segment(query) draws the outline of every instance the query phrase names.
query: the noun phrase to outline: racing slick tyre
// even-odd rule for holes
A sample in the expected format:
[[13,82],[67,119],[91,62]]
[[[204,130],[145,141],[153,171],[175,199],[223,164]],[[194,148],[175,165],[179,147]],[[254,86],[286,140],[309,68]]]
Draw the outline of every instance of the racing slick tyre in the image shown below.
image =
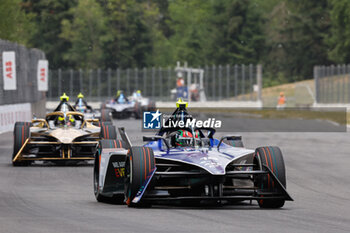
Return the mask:
[[111,122],[106,121],[108,122],[103,122],[99,121],[97,122],[96,122],[95,126],[101,127],[101,125],[113,125],[113,123]]
[[27,125],[29,125],[31,128],[32,124],[31,122],[16,122],[14,126],[14,130],[16,126]]
[[125,196],[126,204],[130,207],[149,207],[148,203],[145,203],[141,201],[137,203],[132,203],[132,201],[135,197],[142,186],[146,180],[148,175],[152,172],[155,167],[155,163],[154,154],[152,149],[148,147],[132,147],[127,157],[125,166],[126,172],[125,189]]
[[[268,146],[270,147],[260,147],[256,149],[254,162],[257,170],[264,170],[264,165],[270,169],[284,187],[286,189],[286,183],[285,166],[281,150],[277,147]],[[278,191],[277,186],[270,175],[264,175],[258,177],[255,182],[255,186],[259,188],[263,191],[274,192]],[[285,201],[284,199],[261,199],[257,201],[261,208],[280,208],[284,205]]]
[[[24,144],[27,139],[29,138],[30,134],[30,126],[33,124],[29,122],[17,122],[15,123],[14,132],[14,148],[13,152],[12,159],[13,160]],[[12,162],[13,166],[28,166],[30,163],[30,161],[15,161],[17,162]]]
[[147,107],[149,108],[146,110],[151,111],[156,111],[156,106],[154,101],[150,101]]
[[97,201],[106,203],[123,204],[124,202],[124,194],[118,195],[109,196],[105,196],[101,194],[101,190],[99,190],[99,177],[100,153],[103,148],[125,148],[126,146],[125,142],[121,140],[100,140],[99,143],[98,150],[97,150],[94,162],[94,173],[93,177],[94,187],[94,193]]
[[112,122],[111,111],[111,110],[104,107],[102,107],[101,110],[101,122]]
[[136,102],[134,106],[134,115],[136,119],[141,119],[142,115],[142,107],[140,103],[138,102]]
[[116,129],[113,125],[102,123],[101,122],[101,126],[100,137],[103,139],[113,139],[111,140],[117,139],[117,136]]
[[230,140],[224,139],[223,141],[224,143],[233,147],[244,147],[243,141],[240,139],[234,140]]

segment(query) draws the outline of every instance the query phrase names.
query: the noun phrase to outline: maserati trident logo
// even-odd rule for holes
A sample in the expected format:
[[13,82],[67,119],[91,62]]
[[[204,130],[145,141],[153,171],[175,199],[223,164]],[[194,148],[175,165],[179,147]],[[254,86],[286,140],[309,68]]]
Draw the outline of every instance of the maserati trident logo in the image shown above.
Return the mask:
[[158,110],[155,112],[144,112],[143,115],[143,128],[146,129],[160,129],[161,127],[161,118],[162,113],[158,112],[160,111]]

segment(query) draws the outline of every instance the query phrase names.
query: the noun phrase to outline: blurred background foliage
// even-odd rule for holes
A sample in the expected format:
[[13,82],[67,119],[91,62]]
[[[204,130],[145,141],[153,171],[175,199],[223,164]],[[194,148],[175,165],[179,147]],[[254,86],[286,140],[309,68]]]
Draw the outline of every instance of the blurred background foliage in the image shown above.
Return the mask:
[[62,68],[66,69],[125,68],[159,66],[174,66],[177,61],[186,61],[192,66],[259,63],[264,65],[264,85],[269,86],[312,78],[313,66],[317,64],[349,63],[350,57],[350,0],[176,0],[0,0],[0,38],[39,48],[46,52],[52,69]]

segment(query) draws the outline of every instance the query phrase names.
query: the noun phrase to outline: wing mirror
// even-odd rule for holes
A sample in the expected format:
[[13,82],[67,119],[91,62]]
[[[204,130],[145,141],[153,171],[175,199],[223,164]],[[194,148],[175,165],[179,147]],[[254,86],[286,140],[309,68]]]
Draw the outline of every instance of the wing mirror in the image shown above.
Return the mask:
[[145,142],[149,141],[147,142],[152,141],[157,141],[162,140],[166,146],[168,151],[170,148],[168,141],[164,138],[160,136],[143,136],[143,141]]
[[222,143],[224,139],[226,139],[230,141],[235,140],[242,140],[242,136],[233,135],[229,135],[227,136],[223,136],[220,140],[219,144],[217,146],[218,150],[219,148]]

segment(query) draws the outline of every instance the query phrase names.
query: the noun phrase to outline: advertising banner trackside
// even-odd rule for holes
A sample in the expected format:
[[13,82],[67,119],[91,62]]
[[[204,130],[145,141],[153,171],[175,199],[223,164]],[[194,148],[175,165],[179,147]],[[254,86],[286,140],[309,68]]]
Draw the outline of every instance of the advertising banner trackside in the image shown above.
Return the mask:
[[16,80],[16,69],[15,52],[13,51],[6,51],[2,53],[2,63],[3,75],[4,87],[3,85],[4,90],[15,90],[17,89]]
[[24,104],[3,105],[0,106],[0,133],[11,131],[12,131],[15,123],[18,122],[30,122],[32,118],[31,106],[28,102]]
[[48,61],[46,60],[39,60],[38,62],[37,75],[38,91],[48,91]]

